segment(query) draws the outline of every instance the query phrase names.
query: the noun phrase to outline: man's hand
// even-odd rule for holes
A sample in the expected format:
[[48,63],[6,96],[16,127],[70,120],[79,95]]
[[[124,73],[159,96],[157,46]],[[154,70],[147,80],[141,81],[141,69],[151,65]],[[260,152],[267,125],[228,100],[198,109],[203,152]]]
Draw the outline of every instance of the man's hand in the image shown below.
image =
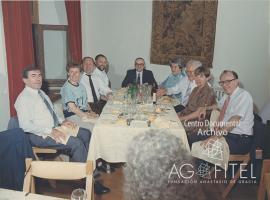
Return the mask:
[[74,128],[78,125],[76,123],[66,120],[64,120],[61,125],[71,128]]
[[205,119],[206,113],[206,107],[199,107],[196,111],[197,114],[199,119]]
[[184,116],[183,116],[179,114],[177,114],[178,118],[180,121],[184,121],[185,120]]
[[88,118],[95,118],[99,116],[99,115],[94,112],[92,110],[88,112],[87,115]]
[[107,100],[108,100],[112,99],[113,95],[113,93],[111,92],[106,95],[107,96]]
[[52,138],[58,143],[64,143],[62,142],[66,140],[66,135],[62,132],[56,129],[53,129],[51,133]]
[[157,97],[160,97],[166,94],[167,92],[168,91],[164,88],[161,88],[157,90]]
[[104,95],[101,95],[100,98],[101,99],[105,101],[108,101],[108,97]]

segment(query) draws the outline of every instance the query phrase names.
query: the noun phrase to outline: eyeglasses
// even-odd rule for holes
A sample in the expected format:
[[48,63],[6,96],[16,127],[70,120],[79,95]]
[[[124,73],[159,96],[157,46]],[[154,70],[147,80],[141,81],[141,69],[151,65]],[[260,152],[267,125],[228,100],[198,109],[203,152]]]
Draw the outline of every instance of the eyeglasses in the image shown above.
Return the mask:
[[135,63],[136,66],[144,66],[144,63]]
[[220,81],[219,84],[220,86],[227,85],[233,81],[237,79],[235,78],[230,80]]

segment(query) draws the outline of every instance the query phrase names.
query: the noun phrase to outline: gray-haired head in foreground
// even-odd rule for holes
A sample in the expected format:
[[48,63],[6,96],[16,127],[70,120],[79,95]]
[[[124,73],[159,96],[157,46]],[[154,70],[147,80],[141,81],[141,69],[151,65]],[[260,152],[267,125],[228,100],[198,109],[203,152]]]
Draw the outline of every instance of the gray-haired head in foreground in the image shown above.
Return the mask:
[[178,165],[180,163],[191,163],[191,159],[188,153],[180,139],[164,130],[160,131],[152,130],[134,137],[130,145],[127,154],[127,160],[126,167],[124,170],[125,181],[124,186],[124,192],[125,200],[178,200],[199,199],[195,197],[198,193],[195,186],[197,184],[169,183],[169,176],[174,164]]
[[197,70],[197,68],[202,66],[202,63],[200,61],[196,60],[189,60],[186,64],[186,68],[190,66],[193,66],[195,70],[196,68]]

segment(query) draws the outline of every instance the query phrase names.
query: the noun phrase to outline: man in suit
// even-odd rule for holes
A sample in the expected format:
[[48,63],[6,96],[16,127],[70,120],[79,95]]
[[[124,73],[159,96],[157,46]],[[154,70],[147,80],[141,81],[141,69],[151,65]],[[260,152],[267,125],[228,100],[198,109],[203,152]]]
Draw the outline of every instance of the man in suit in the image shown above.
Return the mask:
[[126,87],[130,84],[136,83],[137,84],[141,84],[148,83],[148,84],[157,86],[157,84],[153,74],[152,71],[148,70],[145,69],[145,62],[143,58],[136,58],[135,61],[135,69],[128,70],[126,75],[122,83],[122,87]]

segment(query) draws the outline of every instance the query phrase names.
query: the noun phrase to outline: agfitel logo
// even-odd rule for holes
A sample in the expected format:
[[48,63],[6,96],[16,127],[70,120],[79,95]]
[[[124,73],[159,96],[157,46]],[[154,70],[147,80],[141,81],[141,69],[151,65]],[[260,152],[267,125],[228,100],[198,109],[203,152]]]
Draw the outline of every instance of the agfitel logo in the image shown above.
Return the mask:
[[[257,179],[254,175],[253,166],[252,162],[250,165],[250,176],[248,177],[244,175],[248,171],[247,164],[243,163],[229,163],[225,166],[225,170],[221,169],[217,164],[212,165],[207,162],[202,161],[198,167],[198,168],[194,167],[191,163],[184,163],[180,165],[174,164],[172,167],[168,177],[168,183],[188,183],[187,180],[191,180],[194,175],[195,174],[203,178],[207,179],[211,179],[211,174],[214,173],[214,179],[217,179],[217,177],[221,172],[223,176],[222,178],[227,179],[227,175],[228,175],[233,179],[238,166],[240,170],[240,179]],[[218,160],[223,160],[223,156],[222,145],[217,139],[209,139],[205,145],[205,149],[201,153],[206,155],[210,158]],[[227,170],[230,166],[231,173],[227,174]],[[198,182],[193,180],[191,183],[196,183]],[[217,183],[225,183],[223,182],[214,182]],[[256,183],[256,181],[252,181],[252,183]],[[247,183],[251,183],[250,181]],[[246,182],[241,182],[244,183]]]

